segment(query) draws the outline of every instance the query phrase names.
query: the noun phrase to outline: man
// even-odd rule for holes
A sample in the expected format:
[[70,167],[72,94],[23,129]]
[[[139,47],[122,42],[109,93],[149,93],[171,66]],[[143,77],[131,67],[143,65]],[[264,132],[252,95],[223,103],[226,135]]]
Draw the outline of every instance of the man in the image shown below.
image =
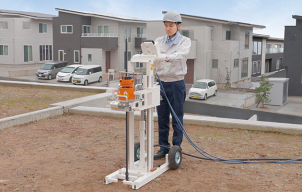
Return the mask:
[[[182,21],[180,14],[175,11],[170,11],[165,14],[163,19],[166,36],[160,37],[155,40],[159,45],[161,53],[156,60],[157,64],[156,71],[161,81],[168,99],[172,107],[180,121],[183,125],[183,106],[186,95],[186,89],[184,81],[184,77],[187,72],[187,67],[186,63],[188,54],[190,50],[191,43],[190,39],[180,34],[179,31]],[[171,113],[170,108],[166,99],[161,91],[161,99],[160,104],[157,108],[158,120],[159,145],[165,146],[167,147],[161,147],[159,151],[154,155],[154,159],[159,159],[164,157],[169,151],[170,144],[168,140],[169,138],[169,125],[170,127],[169,117]],[[173,137],[172,144],[180,147],[183,139],[183,133],[181,129],[178,125],[174,117],[172,115]]]

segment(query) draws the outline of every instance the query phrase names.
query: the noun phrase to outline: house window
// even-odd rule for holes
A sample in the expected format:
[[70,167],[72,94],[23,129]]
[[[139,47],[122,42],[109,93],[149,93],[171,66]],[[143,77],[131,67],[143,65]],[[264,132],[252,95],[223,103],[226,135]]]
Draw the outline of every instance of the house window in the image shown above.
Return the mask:
[[183,36],[188,37],[189,37],[189,31],[187,30],[183,30],[182,33]]
[[79,50],[75,50],[74,53],[74,63],[79,63],[79,54],[80,54]]
[[248,76],[248,58],[244,58],[242,61],[241,70],[241,78],[244,78]]
[[8,29],[8,23],[5,21],[0,21],[0,29]]
[[98,34],[102,34],[102,26],[98,26]]
[[271,48],[271,44],[266,44],[266,48]]
[[131,42],[131,27],[130,26],[126,26],[124,27],[125,33],[125,38],[127,38],[128,42]]
[[239,59],[234,59],[234,68],[238,68],[239,66]]
[[245,33],[245,49],[249,49],[249,33],[247,30]]
[[[131,51],[129,51],[127,55],[127,59],[129,59],[126,61],[130,61],[131,57]],[[124,57],[125,59],[123,60],[126,60],[126,52],[124,52]]]
[[262,72],[261,71],[261,61],[258,61],[257,72],[258,73]]
[[218,68],[218,59],[213,59],[212,62],[212,68]]
[[8,55],[8,45],[0,45],[0,55]]
[[30,45],[24,45],[24,62],[34,61],[33,60],[32,49],[32,46]]
[[73,33],[73,26],[71,25],[61,25],[61,33]]
[[109,36],[109,26],[104,26],[104,32],[105,36]]
[[226,31],[226,40],[231,40],[231,31]]
[[136,69],[143,68],[144,68],[144,64],[142,63],[136,62]]
[[137,37],[142,37],[143,35],[143,27],[137,27]]
[[253,74],[256,74],[257,72],[257,64],[258,62],[257,61],[253,61],[253,70],[252,68]]
[[52,45],[40,45],[39,47],[40,61],[51,60],[52,60]]
[[91,26],[87,25],[83,25],[83,33],[90,33],[91,29]]
[[88,54],[88,62],[92,62],[92,54]]
[[30,22],[25,22],[24,20],[23,25],[23,29],[30,29]]
[[275,48],[281,48],[283,46],[280,44],[275,44]]
[[261,55],[262,49],[262,42],[258,41],[254,41],[253,44],[253,54],[256,55]]
[[58,54],[59,56],[58,60],[60,61],[64,61],[64,50],[59,50],[58,52],[60,53]]
[[47,33],[47,24],[43,23],[39,23],[39,33]]

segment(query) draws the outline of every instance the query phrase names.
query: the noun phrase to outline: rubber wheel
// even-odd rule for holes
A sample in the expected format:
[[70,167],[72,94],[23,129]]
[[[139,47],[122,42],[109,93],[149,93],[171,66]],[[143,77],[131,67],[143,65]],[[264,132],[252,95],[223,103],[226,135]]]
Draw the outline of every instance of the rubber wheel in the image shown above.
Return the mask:
[[72,77],[70,77],[69,82],[72,82]]
[[215,90],[214,95],[215,97],[217,94],[217,90]]
[[48,76],[49,81],[50,80],[52,79],[52,75],[50,73]]
[[98,82],[102,82],[102,77],[99,77],[99,78]]
[[207,98],[207,94],[205,94],[204,99],[205,101]]
[[84,82],[84,86],[87,86],[88,84],[88,80],[85,80]]
[[182,159],[182,155],[181,148],[179,146],[175,145],[170,148],[168,157],[169,167],[170,169],[175,170],[180,166]]
[[140,160],[140,142],[135,142],[134,147],[134,161],[136,161]]

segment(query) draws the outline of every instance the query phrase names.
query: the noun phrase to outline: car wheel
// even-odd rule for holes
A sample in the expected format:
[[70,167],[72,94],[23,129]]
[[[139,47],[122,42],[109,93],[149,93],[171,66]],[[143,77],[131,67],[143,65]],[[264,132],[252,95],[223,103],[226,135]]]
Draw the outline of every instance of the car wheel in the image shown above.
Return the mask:
[[88,80],[85,80],[84,82],[84,86],[87,86],[88,84]]
[[50,80],[52,79],[52,75],[50,73],[48,76],[49,81]]
[[207,94],[205,94],[204,99],[205,101],[207,98]]
[[214,95],[215,97],[217,94],[217,90],[215,90]]
[[98,82],[102,82],[102,76],[100,76]]
[[72,77],[70,77],[69,82],[72,82]]

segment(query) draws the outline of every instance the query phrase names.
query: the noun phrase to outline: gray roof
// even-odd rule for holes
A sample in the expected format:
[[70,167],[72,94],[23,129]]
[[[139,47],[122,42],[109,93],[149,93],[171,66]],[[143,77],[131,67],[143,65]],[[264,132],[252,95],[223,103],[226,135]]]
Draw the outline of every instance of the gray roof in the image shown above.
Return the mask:
[[302,16],[296,15],[292,15],[292,18],[297,19],[302,19]]
[[[189,18],[200,19],[200,20],[216,22],[227,24],[237,24],[243,26],[257,28],[266,28],[266,26],[253,24],[246,23],[240,22],[231,21],[227,20],[218,19],[205,17],[197,16],[193,15],[181,14],[182,17]],[[162,11],[163,14],[167,13],[167,11]]]
[[133,17],[123,16],[118,15],[114,14],[105,13],[95,12],[82,11],[72,10],[56,8],[55,10],[60,12],[64,12],[74,14],[86,16],[97,17],[105,18],[110,19],[122,21],[133,22],[147,22],[147,20],[145,20]]
[[45,14],[41,13],[31,12],[20,11],[8,10],[4,10],[0,9],[0,15],[11,15],[23,17],[27,17],[35,19],[43,19],[52,20],[52,17],[56,17],[56,15]]
[[270,35],[259,34],[253,33],[253,37],[258,37],[270,40],[279,41],[284,41],[284,39],[282,38],[271,37]]

